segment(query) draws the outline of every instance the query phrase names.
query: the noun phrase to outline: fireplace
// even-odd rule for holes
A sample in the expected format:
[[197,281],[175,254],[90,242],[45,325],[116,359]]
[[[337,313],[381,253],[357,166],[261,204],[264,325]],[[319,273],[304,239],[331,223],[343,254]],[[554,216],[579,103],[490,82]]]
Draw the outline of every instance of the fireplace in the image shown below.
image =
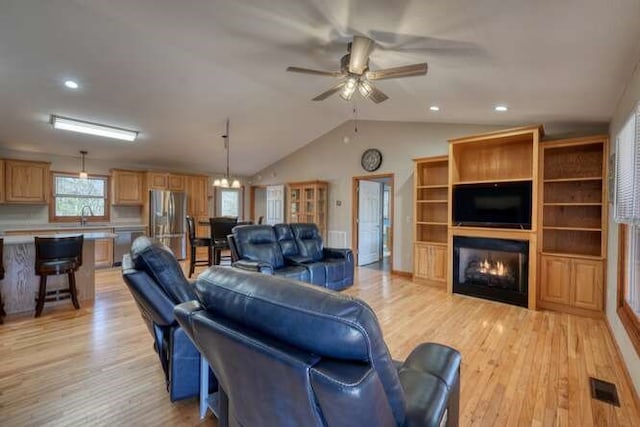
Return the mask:
[[468,237],[454,236],[453,241],[454,248],[453,277],[453,292],[508,303],[524,307],[528,307],[528,264],[529,242],[504,239]]

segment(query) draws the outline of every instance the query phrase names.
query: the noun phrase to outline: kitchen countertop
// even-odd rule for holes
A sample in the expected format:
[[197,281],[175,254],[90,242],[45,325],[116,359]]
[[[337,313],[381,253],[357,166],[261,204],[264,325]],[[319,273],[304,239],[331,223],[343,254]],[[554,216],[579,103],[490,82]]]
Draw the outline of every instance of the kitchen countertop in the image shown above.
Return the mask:
[[[30,243],[34,243],[34,235],[14,235],[3,237],[5,245],[10,245]],[[103,232],[89,232],[87,233],[81,233],[84,235],[84,239],[89,240],[93,240],[110,238],[114,238],[117,236],[113,233]],[[53,236],[58,237],[64,237],[77,236],[79,233],[57,233]],[[54,237],[49,235],[45,237]]]
[[86,230],[109,229],[120,230],[118,229],[142,228],[146,228],[147,224],[101,223],[93,223],[83,226],[76,222],[72,223],[46,224],[20,225],[13,225],[3,226],[0,228],[0,232],[38,231],[61,231],[71,229],[75,230],[77,229]]

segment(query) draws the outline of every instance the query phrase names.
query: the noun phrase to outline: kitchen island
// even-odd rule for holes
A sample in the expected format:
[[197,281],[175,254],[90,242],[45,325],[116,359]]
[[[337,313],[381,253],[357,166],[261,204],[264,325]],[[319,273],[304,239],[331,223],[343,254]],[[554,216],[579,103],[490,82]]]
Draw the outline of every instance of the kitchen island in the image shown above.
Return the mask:
[[[3,262],[5,270],[5,277],[0,283],[0,290],[6,314],[25,313],[35,313],[35,301],[39,286],[39,277],[35,273],[35,246],[33,234],[4,236],[4,251]],[[66,237],[80,234],[84,234],[83,253],[82,251],[83,263],[76,273],[76,286],[81,307],[95,298],[95,240],[115,238],[115,234],[106,232],[65,233],[60,232],[53,235],[43,233],[42,237]],[[68,288],[67,274],[57,276],[49,276],[47,284],[47,291]],[[45,314],[48,307],[59,304],[71,304],[70,299],[66,298],[58,301],[47,302],[45,306]]]

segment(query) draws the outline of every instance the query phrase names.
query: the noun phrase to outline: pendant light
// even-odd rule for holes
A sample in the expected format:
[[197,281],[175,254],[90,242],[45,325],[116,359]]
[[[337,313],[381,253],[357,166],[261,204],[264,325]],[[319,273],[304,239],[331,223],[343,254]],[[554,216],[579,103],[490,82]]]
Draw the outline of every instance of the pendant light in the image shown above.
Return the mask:
[[226,172],[225,176],[221,179],[215,179],[213,185],[217,187],[226,188],[240,188],[241,186],[239,179],[233,179],[230,185],[231,178],[229,171],[229,156],[230,148],[229,144],[230,140],[229,131],[229,126],[230,122],[227,118],[226,124],[225,133],[222,137],[224,140],[224,145],[226,152]]
[[88,173],[86,172],[85,165],[85,156],[89,153],[86,151],[82,150],[81,152],[80,150],[81,156],[81,170],[79,174],[79,178],[82,179],[88,179]]

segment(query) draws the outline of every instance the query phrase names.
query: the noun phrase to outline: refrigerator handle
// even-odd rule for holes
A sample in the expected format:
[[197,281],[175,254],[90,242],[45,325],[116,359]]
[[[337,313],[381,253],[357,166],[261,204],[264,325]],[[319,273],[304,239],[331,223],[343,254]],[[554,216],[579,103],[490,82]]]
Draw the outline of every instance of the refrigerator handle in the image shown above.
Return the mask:
[[175,208],[174,193],[169,193],[169,213],[168,211],[169,217],[169,227],[170,233],[174,233],[175,210]]

